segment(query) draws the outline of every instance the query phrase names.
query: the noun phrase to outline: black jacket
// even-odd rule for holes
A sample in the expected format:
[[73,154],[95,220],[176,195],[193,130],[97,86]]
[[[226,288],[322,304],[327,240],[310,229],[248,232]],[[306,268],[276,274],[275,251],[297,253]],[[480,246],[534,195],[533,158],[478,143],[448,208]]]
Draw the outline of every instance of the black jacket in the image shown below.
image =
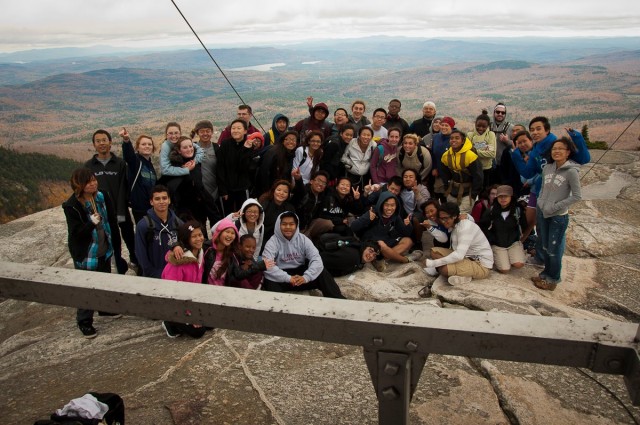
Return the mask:
[[92,170],[98,182],[99,190],[104,194],[108,194],[113,204],[117,216],[124,216],[128,215],[129,191],[129,187],[127,173],[127,165],[124,160],[111,153],[111,159],[104,166],[97,158],[97,154],[91,159],[85,163],[85,167]]

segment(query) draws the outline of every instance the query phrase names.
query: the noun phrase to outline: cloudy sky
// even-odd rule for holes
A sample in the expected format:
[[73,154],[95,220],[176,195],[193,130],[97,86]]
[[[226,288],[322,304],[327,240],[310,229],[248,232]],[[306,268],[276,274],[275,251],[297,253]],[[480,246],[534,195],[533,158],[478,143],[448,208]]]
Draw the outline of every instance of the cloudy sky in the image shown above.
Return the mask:
[[[229,45],[254,45],[266,42],[282,43],[309,39],[357,37],[382,34],[422,37],[565,36],[640,36],[640,3],[636,0],[614,0],[607,2],[591,0],[570,1],[546,0],[451,0],[447,1],[407,0],[394,1],[384,0],[318,0],[314,1],[290,0],[174,0],[209,48]],[[39,48],[102,45],[136,48],[145,47],[193,45],[197,42],[170,0],[0,0],[0,53]]]

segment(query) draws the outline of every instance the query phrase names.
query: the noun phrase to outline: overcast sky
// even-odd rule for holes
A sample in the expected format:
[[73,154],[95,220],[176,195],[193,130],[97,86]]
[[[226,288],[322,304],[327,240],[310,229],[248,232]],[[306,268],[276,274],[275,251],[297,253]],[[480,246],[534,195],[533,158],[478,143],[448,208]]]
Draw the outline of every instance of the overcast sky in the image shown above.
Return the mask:
[[[596,1],[592,0],[458,0],[440,1],[418,0],[366,0],[317,0],[309,2],[300,0],[174,0],[209,48],[233,44],[254,45],[266,42],[287,42],[310,39],[356,37],[382,34],[421,37],[567,36],[640,36],[640,2],[633,0]],[[0,53],[37,48],[106,45],[132,48],[166,46],[193,45],[197,42],[170,0],[0,0]]]

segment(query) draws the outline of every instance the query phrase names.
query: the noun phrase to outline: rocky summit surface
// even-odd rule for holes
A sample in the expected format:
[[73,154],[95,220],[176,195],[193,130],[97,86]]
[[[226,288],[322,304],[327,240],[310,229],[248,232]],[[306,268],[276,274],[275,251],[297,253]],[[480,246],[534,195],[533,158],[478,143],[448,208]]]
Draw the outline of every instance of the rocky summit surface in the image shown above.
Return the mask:
[[[75,326],[75,309],[7,299],[0,301],[0,408],[3,424],[28,424],[45,417],[71,399],[91,391],[120,393],[126,404],[127,424],[141,424],[373,424],[378,422],[378,401],[360,347],[324,343],[218,329],[207,333],[201,340],[167,338],[158,321],[131,316],[115,319],[96,317],[97,339],[84,340]],[[572,208],[563,268],[563,282],[554,293],[539,291],[528,280],[537,270],[530,266],[503,276],[494,272],[488,279],[452,287],[444,279],[427,277],[420,263],[391,266],[382,274],[369,267],[359,273],[338,280],[347,298],[436,308],[477,310],[575,318],[594,318],[639,323],[640,314],[640,213],[639,153],[620,151],[606,153],[594,151],[592,163],[582,168],[583,200]],[[640,409],[632,406],[621,376],[596,374],[584,369],[430,354],[410,406],[410,424],[631,424],[640,422]],[[66,246],[66,229],[63,212],[59,206],[0,226],[0,260],[72,268]],[[417,294],[425,285],[430,288],[427,299]]]

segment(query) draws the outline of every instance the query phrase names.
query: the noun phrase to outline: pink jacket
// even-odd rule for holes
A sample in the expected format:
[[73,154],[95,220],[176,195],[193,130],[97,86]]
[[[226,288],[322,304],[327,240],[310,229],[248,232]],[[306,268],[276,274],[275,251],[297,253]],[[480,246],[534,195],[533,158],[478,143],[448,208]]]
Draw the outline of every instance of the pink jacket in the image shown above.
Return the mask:
[[167,252],[165,257],[167,263],[162,273],[161,278],[167,280],[174,280],[186,282],[198,283],[202,283],[202,278],[204,266],[203,259],[203,252],[201,249],[197,259],[191,251],[185,251],[183,258],[179,260],[175,259],[171,251]]

